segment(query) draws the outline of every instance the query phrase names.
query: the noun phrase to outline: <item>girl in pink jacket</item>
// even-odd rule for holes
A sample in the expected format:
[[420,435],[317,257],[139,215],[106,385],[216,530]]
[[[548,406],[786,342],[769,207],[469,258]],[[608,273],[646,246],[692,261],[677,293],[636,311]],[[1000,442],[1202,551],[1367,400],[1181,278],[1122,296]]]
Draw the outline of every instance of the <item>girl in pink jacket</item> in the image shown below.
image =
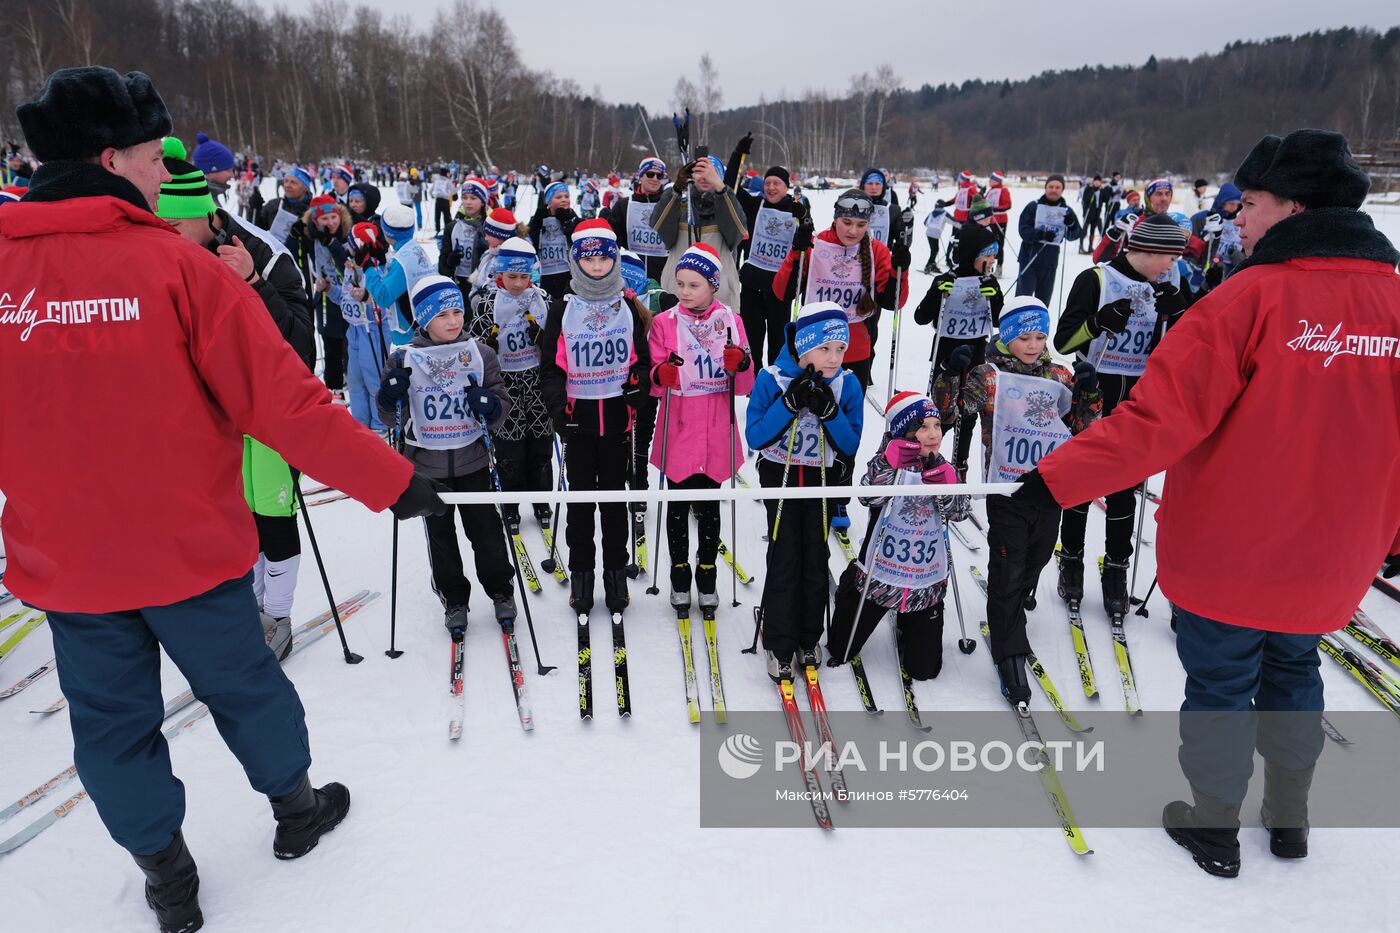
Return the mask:
[[[652,394],[661,397],[662,440],[652,445],[651,458],[671,488],[714,489],[729,479],[745,456],[732,413],[732,395],[747,395],[755,382],[747,338],[739,315],[714,298],[720,286],[720,261],[717,251],[707,244],[694,244],[681,257],[675,268],[677,306],[653,319],[648,339],[652,360],[659,361],[652,373]],[[671,560],[671,602],[678,610],[689,609],[692,576],[689,541],[689,514],[695,511],[699,534],[694,580],[702,609],[718,606],[716,560],[719,546],[720,508],[718,501],[670,504],[666,518],[667,545]]]

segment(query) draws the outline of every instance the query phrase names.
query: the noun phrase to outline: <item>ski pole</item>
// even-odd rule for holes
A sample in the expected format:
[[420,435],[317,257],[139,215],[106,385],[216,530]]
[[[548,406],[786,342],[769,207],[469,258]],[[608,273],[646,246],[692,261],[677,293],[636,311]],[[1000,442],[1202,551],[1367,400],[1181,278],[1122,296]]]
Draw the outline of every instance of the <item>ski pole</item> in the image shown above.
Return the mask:
[[901,307],[895,307],[894,313],[890,367],[887,383],[887,407],[894,394],[894,380],[896,376],[898,357],[899,342],[901,319]]
[[976,645],[975,641],[967,637],[957,578],[953,561],[950,536],[946,522],[944,528],[945,550],[948,562],[948,575],[951,583],[961,636],[958,642],[959,651],[968,656],[975,651]]
[[[562,504],[556,500],[551,520],[550,553],[547,559],[548,567],[543,561],[541,565],[547,572],[554,573],[554,568],[558,566],[557,541],[559,530],[559,516]],[[556,491],[560,491],[566,488],[565,467],[562,451],[560,447],[559,436],[556,431],[552,438],[557,463],[558,475],[556,486]]]
[[[822,537],[824,553],[824,563],[829,577],[830,575],[829,561],[830,557],[830,535],[828,507],[828,499],[824,497],[821,500],[822,516]],[[821,488],[826,489],[826,468],[825,459],[826,455],[825,434],[824,427],[819,424],[819,477]],[[825,587],[823,587],[823,605],[824,629],[830,643],[831,613],[831,601]]]
[[[735,408],[735,391],[736,373],[730,373],[728,379],[728,401],[730,428],[729,437],[730,459],[730,489],[735,490],[737,482],[737,426]],[[732,608],[741,605],[737,599],[738,548],[739,538],[737,527],[737,499],[731,499],[731,533],[733,544],[731,567],[732,589]],[[732,328],[728,328],[727,346],[733,347]]]
[[[384,653],[391,659],[396,659],[404,653],[396,648],[396,622],[399,522],[394,517],[392,528],[391,594],[390,611],[391,641],[390,648]],[[394,447],[401,456],[403,452],[402,409],[402,400],[397,400],[396,407],[394,434]]]
[[[794,416],[792,427],[789,433],[782,483],[782,487],[786,488],[789,475],[796,437],[798,423],[797,416]],[[786,499],[779,499],[771,531],[768,554],[770,566],[772,550],[776,543],[782,511]],[[756,615],[753,640],[749,648],[742,649],[741,653],[756,654],[761,628],[761,622]],[[768,570],[771,580],[771,565]]]
[[[628,487],[636,489],[636,441],[635,437],[636,427],[636,413],[633,411],[631,418],[632,422],[629,432],[629,462],[628,466],[629,476]],[[628,517],[631,560],[626,570],[628,577],[634,580],[640,571],[637,563],[636,550],[636,535],[631,533],[632,517],[632,504],[628,503]]]
[[1146,481],[1145,479],[1137,491],[1140,495],[1133,551],[1133,568],[1129,590],[1131,604],[1131,594],[1135,592],[1143,528],[1148,503],[1146,495]]
[[345,662],[349,664],[356,664],[364,660],[361,656],[350,651],[338,609],[329,584],[328,578],[310,519],[308,510],[298,482],[293,482],[293,488],[303,516],[314,555],[343,649]]
[[[512,561],[517,590],[520,595],[537,663],[539,675],[543,676],[557,667],[544,665],[541,658],[532,618],[527,590],[524,582],[518,557],[508,542],[505,547]],[[481,430],[494,490],[500,493],[503,489],[494,455],[494,447],[490,437],[490,432],[484,417],[478,414],[473,416]],[[504,537],[504,524],[499,507],[494,507],[502,526]]]
[[1067,250],[1060,245],[1059,252],[1060,256],[1059,269],[1059,284],[1057,288],[1057,310],[1056,312],[1057,320],[1062,313],[1064,300],[1064,289],[1063,284],[1066,265],[1067,267]]
[[1148,601],[1157,587],[1158,579],[1154,573],[1154,578],[1146,595],[1140,601],[1134,597],[1130,599],[1130,602],[1139,602],[1141,606],[1137,609],[1135,614],[1145,618],[1149,616],[1147,605]]
[[[663,430],[661,441],[660,469],[658,482],[661,489],[666,487],[666,473],[669,431],[669,405],[672,389],[668,385],[665,390],[663,402]],[[657,513],[655,527],[656,553],[660,555],[660,538],[663,514],[666,510],[666,503],[657,503]],[[660,591],[657,582],[659,578],[659,567],[654,567],[652,575],[652,584],[644,591],[650,595],[657,595]],[[668,551],[668,556],[673,557]]]
[[[880,547],[883,542],[884,530],[888,522],[889,509],[894,506],[894,499],[889,499],[881,512],[880,519],[867,551],[867,556],[865,569],[865,580],[852,622],[850,634],[840,663],[845,663],[850,660],[856,631],[867,600],[870,586],[873,576],[874,561],[878,556]],[[892,486],[898,482],[899,476],[897,471]],[[832,657],[831,662],[835,663],[836,659]]]

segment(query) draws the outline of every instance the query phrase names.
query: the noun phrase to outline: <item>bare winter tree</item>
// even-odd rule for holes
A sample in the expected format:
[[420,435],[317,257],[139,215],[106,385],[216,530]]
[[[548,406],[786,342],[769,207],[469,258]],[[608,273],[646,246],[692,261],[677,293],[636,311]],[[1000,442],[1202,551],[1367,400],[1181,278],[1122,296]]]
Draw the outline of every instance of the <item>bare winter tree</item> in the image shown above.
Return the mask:
[[700,110],[699,140],[709,141],[711,129],[711,119],[718,112],[723,101],[723,92],[719,82],[718,73],[708,52],[703,54],[699,62],[699,81],[698,85]]

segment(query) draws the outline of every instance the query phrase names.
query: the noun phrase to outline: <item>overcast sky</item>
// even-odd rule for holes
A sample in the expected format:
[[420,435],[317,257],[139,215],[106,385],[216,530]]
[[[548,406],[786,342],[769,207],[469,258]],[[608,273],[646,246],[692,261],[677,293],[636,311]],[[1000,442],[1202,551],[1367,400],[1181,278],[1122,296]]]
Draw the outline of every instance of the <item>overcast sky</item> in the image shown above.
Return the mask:
[[[1219,50],[1230,41],[1348,26],[1384,29],[1400,24],[1393,0],[1230,0],[1226,2],[1186,3],[1091,0],[995,0],[989,3],[937,0],[816,0],[772,3],[706,0],[696,3],[625,0],[619,3],[552,0],[499,0],[494,4],[510,24],[518,50],[529,67],[575,80],[587,93],[596,85],[609,102],[639,101],[654,112],[669,113],[674,82],[682,73],[694,80],[701,53],[713,55],[727,107],[800,95],[808,87],[843,93],[851,75],[890,63],[906,87],[981,79],[1024,78],[1048,70],[1099,64],[1141,64],[1149,57],[1186,57]],[[375,3],[384,12],[412,11],[425,26],[436,9],[450,7],[452,0],[412,0],[408,4]],[[303,4],[280,2],[276,5],[293,12]]]

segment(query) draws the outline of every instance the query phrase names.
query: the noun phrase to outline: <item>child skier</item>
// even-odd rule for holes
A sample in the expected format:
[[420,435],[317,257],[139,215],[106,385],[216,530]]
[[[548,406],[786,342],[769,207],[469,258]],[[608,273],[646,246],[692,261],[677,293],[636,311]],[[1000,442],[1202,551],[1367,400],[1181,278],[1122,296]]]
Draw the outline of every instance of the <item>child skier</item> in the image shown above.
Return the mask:
[[[1149,355],[1193,299],[1181,276],[1177,261],[1187,244],[1187,235],[1170,215],[1154,214],[1134,224],[1126,234],[1126,249],[1108,262],[1083,271],[1074,280],[1055,335],[1056,350],[1075,354],[1098,372],[1104,417],[1125,401],[1145,369]],[[1107,515],[1102,589],[1105,608],[1110,615],[1122,615],[1128,612],[1127,571],[1131,555],[1136,501],[1136,487],[1109,494],[1105,500]],[[1064,599],[1078,601],[1083,599],[1084,549],[1088,502],[1065,510],[1062,520],[1059,589]]]
[[[548,295],[531,281],[531,274],[537,267],[536,252],[527,240],[516,237],[503,240],[494,258],[495,281],[471,292],[468,332],[496,352],[511,405],[506,419],[492,433],[502,486],[505,491],[548,491],[553,488],[552,453],[553,428],[540,391],[540,358],[539,341],[548,312]],[[519,506],[512,504],[502,505],[502,513],[509,532],[517,535],[520,523]],[[542,524],[550,520],[549,505],[536,502],[533,513]]]
[[[497,258],[502,244],[512,238],[529,236],[527,229],[518,223],[513,212],[504,208],[495,208],[487,217],[482,228],[486,249],[470,279],[471,289],[478,289],[495,285],[498,271]],[[537,259],[531,267],[535,270],[539,269]],[[530,247],[531,256],[535,255],[534,247]],[[537,270],[530,275],[537,276]]]
[[[668,488],[715,489],[730,478],[745,458],[731,410],[734,395],[747,395],[755,382],[742,319],[714,297],[720,286],[721,264],[715,248],[707,244],[695,244],[680,257],[675,270],[678,305],[653,319],[648,338],[651,359],[658,362],[652,372],[652,395],[662,399],[660,410],[664,419],[662,443],[653,446],[651,460],[663,474]],[[695,511],[699,533],[693,578],[702,610],[717,607],[716,566],[720,533],[720,506],[719,502],[671,503],[666,514],[667,545],[671,560],[671,604],[679,610],[690,606],[692,571],[689,559],[689,515]]]
[[[464,332],[464,308],[461,290],[447,277],[429,273],[415,285],[411,297],[417,329],[409,345],[394,352],[385,371],[377,399],[380,417],[389,424],[402,424],[405,454],[417,473],[440,482],[454,492],[490,491],[493,485],[482,427],[497,429],[509,415],[511,403],[495,352]],[[499,515],[492,505],[459,505],[462,524],[473,550],[478,580],[492,600],[496,621],[514,620],[513,573]],[[444,624],[454,640],[461,640],[467,626],[471,586],[464,573],[453,512],[425,517],[433,589],[444,606]]]
[[364,271],[364,287],[351,294],[357,300],[372,300],[375,306],[391,314],[394,343],[400,345],[407,344],[413,336],[414,318],[410,298],[411,293],[421,279],[432,273],[433,266],[422,246],[414,240],[415,222],[412,210],[402,205],[389,205],[380,219],[380,226],[390,246],[383,259],[366,264],[362,259],[378,260],[375,256],[357,256],[357,263]]
[[[750,447],[759,451],[757,466],[761,485],[768,487],[841,484],[850,477],[836,457],[852,458],[858,447],[863,421],[863,395],[857,378],[840,364],[851,336],[845,308],[832,301],[809,303],[786,328],[784,352],[757,375],[746,413],[745,437]],[[777,682],[793,679],[794,657],[803,668],[820,663],[818,646],[827,612],[828,553],[825,500],[797,499],[765,502],[769,515],[767,569],[762,600],[763,642],[768,654],[768,673]]]
[[[645,338],[649,317],[640,305],[625,296],[616,237],[606,220],[597,219],[577,224],[568,254],[571,294],[553,301],[541,343],[541,390],[553,423],[565,442],[565,465],[570,490],[623,489],[627,475],[633,412],[650,390],[650,359]],[[594,512],[601,510],[605,602],[611,613],[620,613],[629,605],[626,570],[629,535],[624,504],[569,505],[566,530],[571,576],[570,605],[577,614],[587,614],[593,603],[595,569]]]
[[[379,418],[375,399],[392,341],[391,326],[387,315],[372,303],[354,300],[353,294],[363,287],[363,271],[353,263],[347,262],[344,267],[340,310],[347,323],[347,387],[351,414],[355,419],[373,430],[387,434],[388,427]],[[366,246],[379,241],[380,231],[374,223],[356,223],[352,229],[351,248],[358,253]]]
[[[944,533],[945,522],[965,520],[970,514],[970,497],[894,498],[865,495],[859,500],[871,510],[861,562],[851,562],[839,581],[827,643],[830,666],[846,663],[855,656],[886,612],[896,612],[896,634],[902,666],[915,681],[937,678],[942,666],[943,599],[949,570]],[[887,429],[861,483],[873,487],[901,484],[943,484],[957,482],[953,469],[939,454],[943,436],[938,410],[928,397],[912,392],[897,393],[886,408]]]
[[486,222],[490,196],[486,182],[476,177],[469,177],[460,185],[457,215],[448,220],[440,241],[441,245],[437,272],[455,279],[465,294],[469,289],[468,280],[480,261],[487,248],[483,234],[483,227]]
[[563,299],[571,283],[570,241],[575,228],[581,218],[572,210],[568,186],[561,181],[548,184],[539,200],[537,209],[529,224],[529,236],[538,253],[540,264],[540,284],[555,301]]
[[[1005,301],[1000,286],[992,271],[999,249],[998,241],[990,227],[991,207],[977,198],[957,242],[955,268],[935,278],[927,294],[915,310],[914,322],[921,325],[934,323],[936,334],[931,354],[933,375],[941,372],[957,347],[968,347],[974,365],[984,362],[987,343],[992,328],[998,321]],[[965,478],[976,414],[964,414],[957,433],[953,461],[959,477]]]
[[[996,346],[987,352],[987,361],[967,372],[971,355],[965,351],[950,361],[949,371],[939,376],[935,391],[946,421],[966,412],[981,416],[985,475],[989,482],[1011,482],[1034,468],[1040,458],[1096,419],[1102,403],[1092,366],[1080,363],[1074,374],[1051,359],[1045,349],[1050,327],[1050,313],[1039,299],[1027,296],[1009,300],[1002,312]],[[992,657],[997,666],[1004,694],[1015,705],[1027,704],[1031,698],[1024,664],[1030,649],[1026,634],[1025,600],[1053,553],[1061,510],[1028,506],[1008,496],[992,496],[987,500],[990,547],[987,614]]]

